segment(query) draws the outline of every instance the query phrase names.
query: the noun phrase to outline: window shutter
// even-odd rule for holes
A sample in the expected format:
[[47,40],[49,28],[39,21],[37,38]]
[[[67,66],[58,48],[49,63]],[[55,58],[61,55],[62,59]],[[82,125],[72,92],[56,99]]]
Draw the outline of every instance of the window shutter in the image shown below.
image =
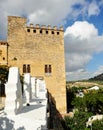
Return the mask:
[[30,65],[27,65],[27,73],[30,73]]
[[26,73],[26,65],[24,63],[23,68],[23,73]]
[[48,73],[48,67],[49,66],[45,65],[45,73]]
[[49,73],[51,73],[51,65],[49,65]]

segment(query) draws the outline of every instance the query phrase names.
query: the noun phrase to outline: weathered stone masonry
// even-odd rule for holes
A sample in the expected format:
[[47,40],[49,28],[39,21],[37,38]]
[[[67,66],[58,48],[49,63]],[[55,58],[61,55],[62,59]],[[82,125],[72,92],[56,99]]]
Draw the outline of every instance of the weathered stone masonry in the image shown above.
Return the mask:
[[58,110],[62,113],[66,113],[66,94],[65,75],[65,69],[64,50],[64,32],[62,27],[61,26],[58,30],[56,26],[55,25],[52,29],[51,26],[46,27],[45,25],[44,25],[40,27],[39,25],[33,26],[33,24],[31,24],[27,26],[26,23],[26,19],[21,17],[9,16],[8,19],[8,36],[7,41],[9,46],[8,47],[8,57],[7,62],[9,66],[17,66],[20,68],[20,72],[22,75],[24,70],[24,72],[26,71],[30,72],[32,76],[40,77],[45,79],[47,88],[48,90],[51,94],[55,101],[54,101]]

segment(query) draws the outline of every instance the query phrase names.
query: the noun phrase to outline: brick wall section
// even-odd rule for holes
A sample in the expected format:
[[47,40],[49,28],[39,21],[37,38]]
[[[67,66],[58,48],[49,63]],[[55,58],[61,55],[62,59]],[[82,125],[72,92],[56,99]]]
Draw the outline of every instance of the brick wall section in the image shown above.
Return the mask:
[[[39,27],[39,25],[33,26],[32,24],[29,26],[26,25],[26,20],[25,18],[10,16],[8,18],[8,40],[7,40],[9,45],[8,52],[8,61],[9,65],[14,66],[18,66],[20,69],[21,74],[23,73],[22,68],[23,68],[23,64],[30,64],[31,68],[31,75],[34,76],[39,76],[43,77],[46,81],[47,89],[54,99],[54,101],[58,110],[62,113],[65,113],[66,111],[66,94],[65,75],[65,70],[64,51],[64,33],[62,28],[58,29],[55,28],[57,27],[51,28],[50,26],[46,27],[45,26]],[[52,72],[50,76],[45,75],[44,68],[46,64],[50,64],[52,67]],[[40,30],[42,30],[42,33],[40,33]],[[13,59],[16,57],[16,60]],[[35,29],[36,31],[36,32],[34,31]]]

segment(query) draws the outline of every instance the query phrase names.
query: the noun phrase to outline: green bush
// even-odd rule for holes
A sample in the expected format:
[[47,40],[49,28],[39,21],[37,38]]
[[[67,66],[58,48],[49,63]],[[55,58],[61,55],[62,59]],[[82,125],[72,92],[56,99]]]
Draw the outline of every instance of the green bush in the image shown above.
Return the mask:
[[93,130],[103,130],[103,120],[97,120],[93,122],[92,127]]

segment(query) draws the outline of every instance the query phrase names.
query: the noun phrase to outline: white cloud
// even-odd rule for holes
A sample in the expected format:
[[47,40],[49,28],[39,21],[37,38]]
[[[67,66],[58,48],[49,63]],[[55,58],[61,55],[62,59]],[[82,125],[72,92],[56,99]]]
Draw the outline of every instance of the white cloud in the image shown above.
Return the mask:
[[85,54],[77,52],[71,53],[69,55],[69,50],[67,54],[66,52],[66,71],[68,72],[72,72],[80,69],[84,69],[88,62],[92,59],[91,55],[86,54],[84,53]]
[[[70,14],[71,17],[68,17],[71,18],[72,16],[73,19],[74,17],[75,21],[78,16],[82,16],[82,18],[85,18],[83,19],[88,18],[94,15],[99,15],[100,11],[100,9],[103,5],[103,1],[101,0],[96,1],[98,0],[91,0],[93,1],[88,0],[84,0],[86,1],[81,2],[81,4],[78,3],[76,7],[74,4],[73,9],[71,15]],[[77,8],[78,7],[80,8]]]
[[103,66],[99,66],[99,67],[93,74],[93,76],[96,76],[102,73],[103,73]]
[[[98,32],[98,31],[94,26],[94,25],[89,23],[86,21],[80,22],[82,21],[79,21],[75,22],[72,26],[72,27],[67,28],[65,34],[66,36],[68,33],[74,35],[72,36],[77,37],[81,39],[87,39],[94,36],[94,37],[97,36]],[[86,28],[87,27],[89,28]]]
[[74,81],[86,79],[91,78],[91,74],[93,74],[83,69],[78,69],[80,70],[76,70],[75,72],[67,72],[66,74],[68,81]]
[[71,13],[72,9],[72,5],[76,4],[77,3],[83,3],[84,0],[71,0],[67,1],[63,0],[54,0],[50,1],[46,0],[16,0],[18,1],[12,0],[1,0],[0,3],[0,31],[2,26],[4,32],[0,33],[0,38],[6,38],[6,32],[5,32],[7,29],[7,18],[5,18],[9,15],[24,16],[28,19],[28,20],[31,24],[31,22],[35,24],[52,25],[58,25],[62,23],[62,24],[67,22],[64,19]]
[[88,14],[89,16],[94,15],[98,15],[100,12],[99,6],[96,1],[93,1],[90,5],[89,3]]
[[[103,45],[102,40],[103,42],[103,36],[98,36],[98,31],[93,24],[91,24],[85,21],[77,21],[71,26],[66,29],[65,34],[65,41],[66,61],[66,65],[67,77],[69,81],[70,79],[68,78],[75,75],[78,75],[78,79],[85,76],[82,75],[89,73],[90,72],[85,71],[85,73],[79,70],[85,70],[85,68],[89,61],[91,60],[94,53],[98,53],[102,51],[103,51]],[[79,73],[77,72],[79,71]],[[77,76],[76,77],[77,80]]]
[[83,80],[87,79],[92,78],[103,73],[103,66],[99,66],[95,72],[91,72],[84,69],[78,69],[75,71],[70,72],[66,72],[66,76],[68,80],[69,81],[74,81],[81,80],[85,79]]
[[[83,15],[89,12],[89,15],[95,15],[96,12],[97,14],[97,8],[99,11],[99,7],[100,7],[102,3],[99,3],[97,6],[95,1],[94,3],[91,3],[91,5],[93,8],[92,12],[88,2],[84,0],[50,0],[52,1],[44,0],[16,0],[18,1],[12,0],[1,0],[0,3],[0,27],[4,28],[3,29],[3,30],[7,30],[6,23],[7,25],[7,21],[6,17],[9,15],[23,16],[27,17],[29,22],[31,23],[31,22],[35,24],[42,24],[49,25],[49,24],[53,26],[54,25],[66,24],[68,18],[69,19],[73,19],[78,17],[79,15]],[[6,33],[5,31],[0,34],[0,37],[6,38]],[[76,5],[80,5],[81,7],[82,8],[78,8],[74,6]]]

